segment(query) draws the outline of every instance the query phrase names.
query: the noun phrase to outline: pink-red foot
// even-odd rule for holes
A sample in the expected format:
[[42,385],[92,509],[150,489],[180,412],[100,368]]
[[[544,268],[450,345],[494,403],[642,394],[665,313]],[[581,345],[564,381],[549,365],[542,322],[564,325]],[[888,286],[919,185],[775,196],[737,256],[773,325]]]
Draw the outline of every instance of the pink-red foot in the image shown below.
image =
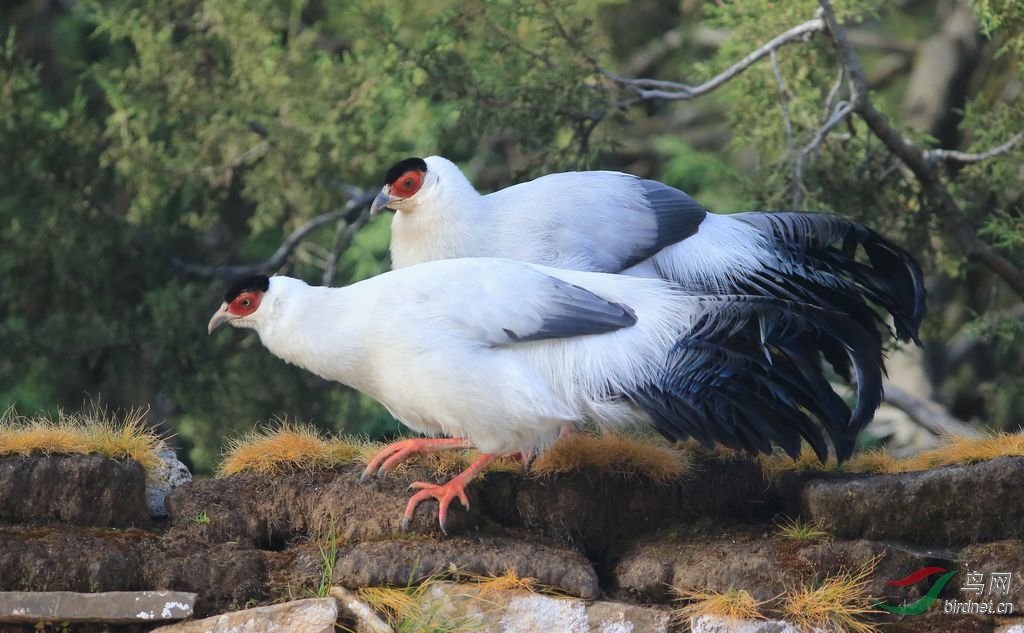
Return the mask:
[[439,503],[438,516],[439,525],[442,533],[446,533],[446,526],[448,507],[455,498],[459,499],[465,509],[469,510],[469,504],[465,489],[465,484],[458,482],[456,478],[444,484],[435,484],[419,481],[412,483],[409,489],[420,490],[410,498],[406,507],[402,523],[402,531],[407,531],[416,507],[421,502],[428,499],[437,499]]
[[391,443],[379,451],[367,465],[360,477],[360,481],[364,481],[373,474],[382,475],[390,471],[401,462],[416,454],[423,454],[448,449],[469,448],[473,446],[466,440],[461,438],[449,438],[431,439],[411,438]]
[[457,497],[465,508],[469,509],[469,503],[465,490],[466,485],[493,460],[497,457],[489,454],[484,454],[463,472],[444,484],[436,484],[417,481],[410,485],[410,489],[419,490],[408,501],[403,518],[402,527],[403,531],[407,530],[412,519],[416,507],[423,501],[429,499],[435,499],[439,502],[438,517],[439,525],[442,532],[446,533],[446,523],[449,505]]

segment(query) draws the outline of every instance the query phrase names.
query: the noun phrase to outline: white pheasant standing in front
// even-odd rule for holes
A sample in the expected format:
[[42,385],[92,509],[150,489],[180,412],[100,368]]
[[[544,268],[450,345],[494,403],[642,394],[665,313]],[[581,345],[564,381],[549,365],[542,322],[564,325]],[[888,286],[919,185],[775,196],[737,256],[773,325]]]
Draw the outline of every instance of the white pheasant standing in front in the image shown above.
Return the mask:
[[453,446],[475,446],[484,456],[445,485],[418,482],[405,510],[404,528],[420,500],[437,498],[442,531],[452,499],[467,503],[464,486],[496,456],[541,451],[556,438],[561,427],[588,419],[608,428],[645,420],[670,439],[692,438],[754,452],[771,452],[773,442],[795,457],[806,440],[823,460],[830,442],[839,459],[850,455],[856,434],[872,415],[878,399],[861,402],[853,414],[809,360],[794,332],[831,341],[857,372],[862,390],[880,392],[882,367],[881,336],[846,314],[786,299],[697,298],[664,280],[549,268],[510,260],[481,258],[435,261],[387,273],[343,288],[313,287],[290,277],[252,276],[232,284],[208,326],[209,333],[224,323],[255,330],[272,354],[330,380],[350,385],[380,401],[396,418],[414,431],[447,439],[409,440],[387,447],[363,472],[386,471],[413,452]]

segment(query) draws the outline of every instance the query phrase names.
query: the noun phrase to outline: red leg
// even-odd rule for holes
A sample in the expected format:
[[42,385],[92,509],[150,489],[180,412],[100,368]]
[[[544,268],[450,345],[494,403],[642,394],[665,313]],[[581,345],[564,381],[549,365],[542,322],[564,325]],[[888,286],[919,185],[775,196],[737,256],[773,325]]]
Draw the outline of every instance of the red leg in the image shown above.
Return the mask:
[[491,462],[498,457],[492,454],[484,454],[472,464],[468,468],[445,484],[436,484],[424,482],[414,482],[409,488],[420,490],[411,497],[406,507],[401,530],[407,530],[416,507],[421,502],[429,498],[437,499],[439,503],[438,518],[441,531],[446,533],[445,527],[448,508],[450,504],[455,498],[459,499],[465,508],[469,509],[469,503],[465,491],[465,486]]
[[368,464],[361,475],[360,480],[364,480],[374,473],[381,475],[385,474],[406,459],[413,455],[434,452],[447,449],[472,448],[472,444],[461,438],[446,438],[432,439],[410,438],[389,444],[379,451]]

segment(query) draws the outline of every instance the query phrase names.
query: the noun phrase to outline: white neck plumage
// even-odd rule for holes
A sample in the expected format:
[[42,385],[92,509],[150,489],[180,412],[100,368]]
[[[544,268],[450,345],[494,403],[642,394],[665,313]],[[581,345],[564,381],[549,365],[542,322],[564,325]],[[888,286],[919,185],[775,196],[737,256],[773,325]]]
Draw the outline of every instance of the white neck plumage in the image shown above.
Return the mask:
[[[473,220],[452,222],[452,214],[467,215],[483,212],[482,197],[456,166],[447,162],[434,165],[428,160],[431,170],[441,170],[418,195],[422,197],[415,206],[396,212],[391,225],[391,242],[392,264],[396,269],[434,260],[473,256],[483,236],[478,236],[474,230],[483,224]],[[487,254],[481,251],[479,255]]]
[[272,292],[267,298],[274,302],[269,306],[261,306],[261,310],[271,308],[270,317],[254,325],[263,344],[275,356],[327,379],[357,386],[360,362],[365,355],[366,338],[362,333],[366,320],[354,295],[358,294],[358,285],[342,288],[311,287],[299,280],[283,277],[273,277]]

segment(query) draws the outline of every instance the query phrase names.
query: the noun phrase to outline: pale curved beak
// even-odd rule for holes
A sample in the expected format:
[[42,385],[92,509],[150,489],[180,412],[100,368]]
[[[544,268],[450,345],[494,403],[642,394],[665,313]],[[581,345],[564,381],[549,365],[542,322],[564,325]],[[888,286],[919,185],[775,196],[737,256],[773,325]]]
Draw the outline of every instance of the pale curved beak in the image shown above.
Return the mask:
[[380,212],[383,209],[388,208],[390,204],[395,200],[389,193],[390,187],[385,187],[374,199],[370,207],[370,215],[373,216]]
[[213,315],[208,324],[208,334],[212,334],[213,331],[221,325],[235,318],[235,317],[227,312],[228,308],[228,304],[224,302],[218,311]]

